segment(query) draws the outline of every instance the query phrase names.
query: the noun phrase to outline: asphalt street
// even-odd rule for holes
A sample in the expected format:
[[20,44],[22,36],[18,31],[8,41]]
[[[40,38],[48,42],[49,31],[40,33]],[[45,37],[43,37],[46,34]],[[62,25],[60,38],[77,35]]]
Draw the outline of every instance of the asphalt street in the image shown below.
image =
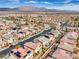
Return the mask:
[[2,51],[0,51],[0,58],[5,56],[5,55],[9,54],[9,50],[10,52],[16,45],[20,45],[23,46],[26,42],[30,42],[34,40],[34,39],[38,37],[42,34],[46,34],[44,33],[49,32],[53,29],[51,28],[52,29],[44,30],[43,32],[31,37],[25,40],[20,42],[13,46]]

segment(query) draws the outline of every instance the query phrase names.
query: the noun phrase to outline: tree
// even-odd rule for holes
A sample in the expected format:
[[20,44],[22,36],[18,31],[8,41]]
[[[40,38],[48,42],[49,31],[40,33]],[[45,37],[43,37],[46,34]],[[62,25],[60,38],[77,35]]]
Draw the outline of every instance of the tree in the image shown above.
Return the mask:
[[42,47],[42,51],[44,54],[47,50],[47,48]]
[[78,55],[79,57],[79,38],[78,36],[77,41],[76,47],[73,52],[74,54],[74,55],[73,59],[79,59]]
[[21,47],[20,45],[16,45],[15,48],[17,49]]
[[77,42],[76,46],[79,47],[79,37],[77,38]]

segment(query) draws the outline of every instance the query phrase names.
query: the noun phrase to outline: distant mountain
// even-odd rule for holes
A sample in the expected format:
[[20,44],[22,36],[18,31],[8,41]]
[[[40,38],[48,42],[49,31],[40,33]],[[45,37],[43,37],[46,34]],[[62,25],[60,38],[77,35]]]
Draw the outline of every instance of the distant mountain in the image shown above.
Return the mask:
[[12,9],[9,8],[0,8],[0,11],[8,11]]
[[59,10],[51,9],[41,8],[29,6],[21,6],[23,7],[11,8],[0,8],[0,11],[14,11],[25,12],[29,11],[30,12],[47,12],[50,11],[48,12],[57,11]]
[[16,11],[23,12],[28,12],[26,11],[31,12],[47,12],[58,11],[54,9],[51,9],[41,8],[29,6],[24,6],[22,7],[15,8]]
[[[63,10],[52,9],[48,9],[39,7],[38,9],[38,7],[28,6],[21,6],[23,7],[11,8],[0,8],[0,13],[1,11],[5,12],[3,11],[8,12],[69,12],[73,13],[73,11]],[[74,12],[75,12],[75,11],[74,10]]]

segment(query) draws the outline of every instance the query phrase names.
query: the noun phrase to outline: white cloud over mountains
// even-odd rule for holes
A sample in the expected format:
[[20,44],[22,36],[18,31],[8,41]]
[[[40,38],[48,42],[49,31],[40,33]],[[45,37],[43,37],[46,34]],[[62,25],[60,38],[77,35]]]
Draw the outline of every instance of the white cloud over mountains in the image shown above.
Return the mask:
[[41,3],[48,4],[52,4],[52,3],[46,1],[44,2]]
[[9,0],[7,1],[14,2],[20,2],[20,0]]
[[28,1],[31,3],[37,3],[39,2],[33,1]]
[[52,9],[65,10],[75,11],[79,11],[79,7],[78,9],[79,5],[79,4],[65,4],[61,6],[54,6],[48,7],[46,8]]
[[66,0],[62,3],[69,3],[73,0]]
[[[31,5],[32,4],[34,6],[40,7],[39,6],[53,9],[67,10],[74,10],[79,11],[79,3],[76,1],[79,1],[79,0],[0,0],[1,3],[0,3],[2,7],[3,4],[1,4],[3,1],[3,3],[8,2],[7,5],[9,3],[10,6],[12,4],[16,6],[19,5],[17,6],[21,5],[19,6],[23,5]],[[24,4],[24,3],[25,3],[26,4]],[[77,3],[77,4],[76,5],[76,3]],[[13,6],[12,5],[12,7],[13,7]]]

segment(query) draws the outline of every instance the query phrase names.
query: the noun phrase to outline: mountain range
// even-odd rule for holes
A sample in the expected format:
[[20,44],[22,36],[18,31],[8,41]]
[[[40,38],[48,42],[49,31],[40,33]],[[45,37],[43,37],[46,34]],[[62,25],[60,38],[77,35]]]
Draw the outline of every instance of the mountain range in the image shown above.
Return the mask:
[[0,8],[0,12],[67,12],[74,13],[78,13],[76,11],[72,12],[74,11],[64,10],[52,9],[43,8],[39,7],[27,6],[20,6],[22,7],[12,8]]

